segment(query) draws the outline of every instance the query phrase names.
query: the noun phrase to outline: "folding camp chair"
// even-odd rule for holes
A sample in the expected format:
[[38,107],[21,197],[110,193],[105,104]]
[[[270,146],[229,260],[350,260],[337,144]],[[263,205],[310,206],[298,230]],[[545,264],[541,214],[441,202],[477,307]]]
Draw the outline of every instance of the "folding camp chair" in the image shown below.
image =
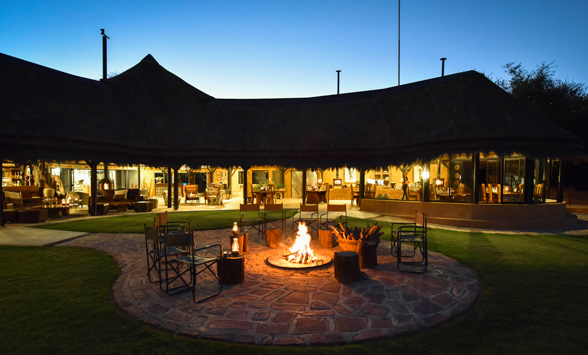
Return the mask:
[[[162,242],[163,238],[155,227],[149,227],[145,225],[145,246],[147,261],[147,270],[148,280],[151,282],[161,282],[162,258],[165,252]],[[177,248],[168,248],[167,251],[168,255],[173,256],[171,255],[177,256],[185,253],[185,251]],[[156,273],[157,279],[152,275]]]
[[264,227],[264,221],[262,213],[259,204],[240,204],[240,221],[239,225],[241,233],[245,233],[250,230],[257,230],[259,238],[261,238],[263,233]]
[[[315,231],[318,239],[319,221],[319,213],[318,204],[313,204],[307,205],[302,203],[298,212],[296,216],[293,221],[294,225],[296,223],[304,222],[308,229],[310,235],[313,229]],[[293,230],[297,230],[297,227],[293,226]]]
[[263,217],[264,215],[264,230],[276,229],[280,229],[283,237],[285,233],[285,219],[286,221],[285,213],[283,207],[283,203],[277,204],[270,204],[268,203],[264,205]]
[[176,233],[174,234],[187,233],[192,231],[191,225],[190,221],[168,221],[168,214],[166,210],[165,212],[159,213],[154,219],[154,227],[159,231],[160,235],[167,233]]
[[392,246],[391,253],[397,257],[397,267],[399,271],[421,273],[425,273],[428,265],[427,227],[427,216],[423,213],[416,213],[415,219],[415,223],[392,223]]
[[[332,226],[339,225],[340,222],[345,226],[347,226],[347,213],[345,204],[327,204],[327,212],[320,216],[320,228],[330,230]],[[339,222],[335,221],[339,218]]]
[[[222,292],[222,284],[218,275],[218,264],[222,256],[222,248],[220,244],[215,244],[200,248],[195,248],[195,230],[189,233],[177,234],[166,234],[163,243],[164,251],[163,260],[168,267],[165,268],[165,279],[161,279],[165,292],[169,295],[173,295],[187,290],[191,290],[194,302],[200,302],[215,296]],[[170,248],[187,249],[187,253],[178,256],[170,255]],[[197,297],[198,290],[204,292],[204,297]],[[198,276],[205,279],[204,283],[198,281]],[[217,270],[212,270],[215,263],[217,266]]]
[[[158,232],[156,228],[152,227],[147,227],[145,224],[145,245],[147,261],[147,274],[149,282],[155,282],[159,281],[159,274],[161,259],[162,251]],[[152,275],[152,271],[157,274],[157,279],[156,281]]]

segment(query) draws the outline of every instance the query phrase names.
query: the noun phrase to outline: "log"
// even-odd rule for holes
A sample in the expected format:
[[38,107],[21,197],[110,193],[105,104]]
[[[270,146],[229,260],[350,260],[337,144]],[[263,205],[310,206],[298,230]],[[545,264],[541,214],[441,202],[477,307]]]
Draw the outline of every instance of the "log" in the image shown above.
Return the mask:
[[377,265],[377,243],[373,242],[364,242],[358,244],[359,264],[360,268],[375,268]]
[[365,274],[360,271],[359,264],[359,256],[357,252],[346,251],[344,252],[334,252],[334,261],[335,277],[339,283],[349,283],[362,280],[366,278]]
[[322,248],[333,248],[334,246],[334,234],[332,230],[319,230],[319,246]]
[[278,248],[281,243],[282,239],[281,233],[281,229],[271,229],[265,231],[265,235],[266,243],[269,248]]
[[244,257],[242,256],[234,257],[224,254],[219,266],[219,271],[221,282],[224,284],[236,284],[244,282]]

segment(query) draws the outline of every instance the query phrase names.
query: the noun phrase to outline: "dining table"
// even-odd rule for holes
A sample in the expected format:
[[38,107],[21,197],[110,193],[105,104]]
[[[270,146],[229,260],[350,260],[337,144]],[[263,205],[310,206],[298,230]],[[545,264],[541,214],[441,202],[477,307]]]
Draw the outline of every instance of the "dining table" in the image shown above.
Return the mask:
[[273,201],[273,196],[274,196],[276,192],[274,191],[262,190],[258,190],[260,191],[253,191],[254,197],[254,204],[264,204],[269,200]]

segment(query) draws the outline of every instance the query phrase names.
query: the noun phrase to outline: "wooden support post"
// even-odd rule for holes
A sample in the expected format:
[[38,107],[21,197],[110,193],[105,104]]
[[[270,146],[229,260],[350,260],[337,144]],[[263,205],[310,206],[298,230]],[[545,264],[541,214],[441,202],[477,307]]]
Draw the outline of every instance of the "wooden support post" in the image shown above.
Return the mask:
[[[480,186],[480,161],[479,159],[480,153],[474,153],[473,156],[473,178],[472,187],[473,185],[472,194],[473,200],[471,201],[475,204],[479,204]],[[434,185],[433,188],[437,188]]]
[[173,169],[174,171],[174,176],[173,180],[174,186],[174,210],[178,210],[179,208],[179,193],[178,188],[179,172],[179,168],[177,167]]
[[247,172],[249,168],[249,166],[243,166],[244,175],[243,178],[243,204],[247,204],[248,188],[248,183]]
[[168,190],[167,197],[168,201],[167,202],[167,207],[170,208],[172,207],[172,178],[171,167],[168,167],[167,180],[167,186]]
[[307,172],[306,168],[301,172],[303,172],[302,177],[302,203],[305,204],[306,204],[306,200],[307,182]]
[[91,170],[90,183],[91,188],[90,190],[91,200],[91,204],[88,206],[90,215],[97,215],[97,194],[98,190],[97,185],[98,184],[97,177],[97,163],[90,161],[85,162],[90,166]]
[[319,246],[322,248],[333,248],[334,246],[334,234],[332,230],[319,230]]
[[361,206],[361,201],[364,199],[365,195],[365,169],[361,167],[360,172],[359,192],[357,203],[358,206]]

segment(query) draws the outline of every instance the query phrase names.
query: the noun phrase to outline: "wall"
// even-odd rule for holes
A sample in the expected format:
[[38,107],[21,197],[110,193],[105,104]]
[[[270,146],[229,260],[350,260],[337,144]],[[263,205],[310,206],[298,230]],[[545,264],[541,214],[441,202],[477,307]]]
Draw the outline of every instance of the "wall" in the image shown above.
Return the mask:
[[427,213],[428,223],[462,227],[496,229],[538,229],[567,227],[575,225],[578,221],[576,216],[566,212],[566,205],[561,203],[529,204],[479,204],[453,203],[410,201],[364,199],[361,203],[361,210],[380,214],[413,219],[416,211]]

